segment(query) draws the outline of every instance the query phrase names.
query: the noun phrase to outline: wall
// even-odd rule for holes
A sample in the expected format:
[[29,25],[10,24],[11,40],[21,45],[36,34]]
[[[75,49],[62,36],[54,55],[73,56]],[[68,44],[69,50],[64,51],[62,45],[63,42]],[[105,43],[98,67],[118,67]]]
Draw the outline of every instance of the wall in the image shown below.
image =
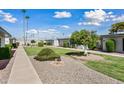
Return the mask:
[[1,41],[1,46],[0,47],[4,47],[5,45],[5,38],[1,36],[0,35]]
[[116,51],[119,52],[123,52],[123,43],[122,39],[123,39],[121,36],[120,38],[116,38],[116,46],[117,44]]
[[58,40],[54,40],[54,45],[55,47],[59,46],[59,41]]
[[[122,42],[123,37],[117,37],[115,38],[111,38],[114,39],[116,42],[116,52],[123,52],[123,40]],[[102,41],[102,47],[103,51],[106,51],[106,41],[110,38],[103,38]]]
[[10,44],[10,39],[9,38],[5,38],[5,44]]

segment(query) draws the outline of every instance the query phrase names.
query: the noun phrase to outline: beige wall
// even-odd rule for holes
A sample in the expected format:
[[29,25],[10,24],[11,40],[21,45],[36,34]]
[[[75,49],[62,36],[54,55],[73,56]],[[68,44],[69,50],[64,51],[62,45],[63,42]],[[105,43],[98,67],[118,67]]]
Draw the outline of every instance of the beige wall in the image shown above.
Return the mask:
[[123,52],[123,38],[121,36],[120,38],[116,38],[116,51],[119,52]]

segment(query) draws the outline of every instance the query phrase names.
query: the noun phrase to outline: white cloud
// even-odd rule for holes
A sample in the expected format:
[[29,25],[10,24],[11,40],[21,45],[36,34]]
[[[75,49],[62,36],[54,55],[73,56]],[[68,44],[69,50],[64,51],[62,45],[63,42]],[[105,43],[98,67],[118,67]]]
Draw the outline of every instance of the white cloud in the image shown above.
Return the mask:
[[61,28],[68,29],[71,27],[67,25],[62,25]]
[[124,21],[124,15],[119,15],[121,16],[118,16],[112,19],[112,21],[120,22]]
[[35,29],[31,29],[27,31],[27,33],[32,34],[37,34],[38,32],[39,31]]
[[49,28],[51,29],[39,29],[41,30],[33,29],[29,29],[31,30],[27,31],[29,37],[30,36],[31,39],[32,37],[32,33],[34,36],[33,38],[38,39],[38,38],[43,39],[52,39],[56,37],[56,38],[61,37],[61,33],[55,29]]
[[2,18],[2,20],[7,22],[14,23],[18,20],[14,17],[13,16],[12,14],[4,12],[5,11],[0,10],[0,15]]
[[57,18],[69,18],[73,15],[69,12],[64,11],[62,12],[55,12],[55,15],[52,17]]
[[80,22],[78,24],[79,26],[83,24],[84,23]]
[[102,22],[109,21],[111,21],[109,20],[115,17],[115,15],[113,15],[113,12],[105,12],[105,11],[101,9],[97,9],[97,10],[92,11],[94,10],[92,10],[84,13],[84,16],[86,20],[85,22],[81,22],[77,24],[82,25],[89,25],[100,26]]
[[81,24],[86,25],[92,25],[98,26],[102,25],[98,22],[84,22]]

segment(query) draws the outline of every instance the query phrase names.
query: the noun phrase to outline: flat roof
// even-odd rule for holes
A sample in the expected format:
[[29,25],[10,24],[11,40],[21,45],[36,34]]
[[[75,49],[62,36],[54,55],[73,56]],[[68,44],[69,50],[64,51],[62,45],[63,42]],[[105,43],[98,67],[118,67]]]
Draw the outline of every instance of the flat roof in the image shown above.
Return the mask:
[[71,38],[59,38],[56,40],[66,40]]
[[102,38],[109,38],[107,37],[111,38],[120,37],[124,37],[124,34],[110,34],[108,35],[101,35]]

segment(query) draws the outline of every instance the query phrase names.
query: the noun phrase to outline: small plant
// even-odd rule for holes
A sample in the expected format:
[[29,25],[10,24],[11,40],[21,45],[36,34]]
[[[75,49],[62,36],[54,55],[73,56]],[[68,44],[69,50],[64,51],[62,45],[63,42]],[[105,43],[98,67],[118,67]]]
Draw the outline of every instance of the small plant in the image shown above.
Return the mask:
[[108,52],[114,52],[116,48],[116,45],[114,40],[110,39],[108,40],[107,40],[106,44],[106,48]]
[[53,51],[53,50],[49,48],[45,48],[41,50],[35,58],[37,60],[42,61],[46,61],[51,60],[60,59],[60,56]]
[[38,47],[43,47],[44,45],[43,41],[39,41],[41,42],[38,42]]

